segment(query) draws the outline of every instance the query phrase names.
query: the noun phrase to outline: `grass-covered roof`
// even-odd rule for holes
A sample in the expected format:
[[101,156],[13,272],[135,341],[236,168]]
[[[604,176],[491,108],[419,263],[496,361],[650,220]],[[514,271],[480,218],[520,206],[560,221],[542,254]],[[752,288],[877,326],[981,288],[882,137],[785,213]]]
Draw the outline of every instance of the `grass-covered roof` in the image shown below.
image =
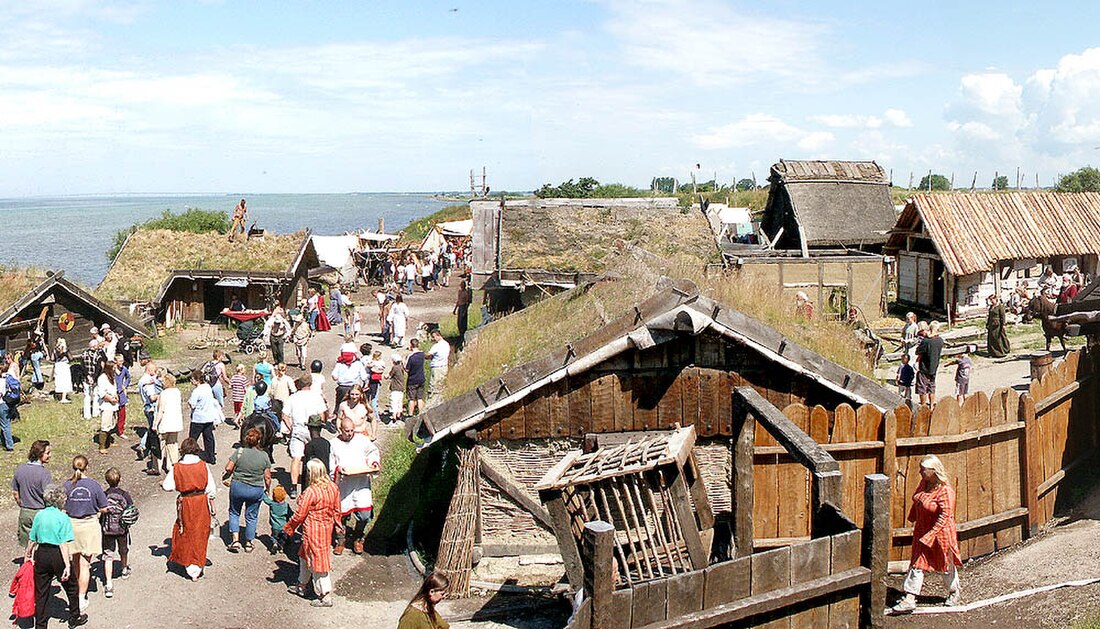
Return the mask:
[[6,311],[29,292],[44,282],[48,277],[42,270],[0,266],[0,312]]
[[262,239],[228,241],[225,235],[212,232],[202,233],[139,229],[131,235],[115,259],[106,276],[97,289],[97,295],[102,298],[135,301],[147,301],[155,298],[163,283],[173,270],[231,270],[243,272],[286,272],[296,260],[306,237],[306,231],[283,235],[268,234]]

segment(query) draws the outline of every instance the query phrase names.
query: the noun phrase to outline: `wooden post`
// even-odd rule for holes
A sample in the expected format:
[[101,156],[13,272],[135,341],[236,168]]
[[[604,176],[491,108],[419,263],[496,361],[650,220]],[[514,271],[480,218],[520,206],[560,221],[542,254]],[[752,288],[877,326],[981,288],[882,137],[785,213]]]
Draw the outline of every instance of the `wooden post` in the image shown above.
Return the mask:
[[1020,447],[1021,489],[1028,515],[1028,524],[1025,537],[1033,536],[1038,532],[1038,528],[1043,524],[1039,510],[1038,485],[1041,481],[1042,457],[1038,421],[1035,411],[1035,404],[1030,394],[1026,392],[1019,397],[1019,420],[1024,422],[1024,430],[1021,435]]
[[592,601],[591,629],[611,628],[619,625],[614,613],[613,596],[616,578],[615,567],[613,562],[614,528],[611,524],[598,520],[585,523],[583,533],[587,559],[584,566],[584,586]]
[[709,563],[709,549],[704,549],[698,526],[691,508],[690,498],[684,476],[677,465],[673,464],[662,467],[668,485],[672,508],[676,517],[679,521],[685,544],[694,570],[700,570],[706,568]]
[[862,565],[871,570],[871,581],[869,587],[860,594],[861,617],[860,627],[883,628],[887,589],[886,581],[889,559],[891,527],[890,514],[891,510],[890,493],[891,479],[883,474],[865,475],[864,500],[864,525],[862,535]]
[[[810,527],[816,531],[818,523],[816,516],[824,504],[829,503],[836,507],[838,511],[843,512],[845,507],[843,503],[843,478],[839,469],[819,471],[813,472],[811,482],[812,512],[815,516]],[[812,537],[821,536],[816,532],[811,532]]]
[[731,485],[733,517],[734,557],[743,557],[753,554],[753,537],[754,485],[753,468],[755,437],[755,420],[739,397],[735,393],[732,406],[733,410],[732,429],[735,436],[732,455],[732,469],[733,477]]
[[563,492],[559,490],[541,490],[540,497],[550,516],[555,534],[562,556],[568,580],[571,586],[575,589],[580,588],[584,582],[584,571],[577,542],[571,527],[571,518],[566,507]]

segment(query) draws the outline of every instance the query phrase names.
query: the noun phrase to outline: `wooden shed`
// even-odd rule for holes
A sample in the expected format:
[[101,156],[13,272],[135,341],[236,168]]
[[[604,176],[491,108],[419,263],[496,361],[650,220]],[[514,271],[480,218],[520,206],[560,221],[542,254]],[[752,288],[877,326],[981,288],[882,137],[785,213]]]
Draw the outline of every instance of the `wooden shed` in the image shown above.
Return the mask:
[[1005,296],[1019,286],[1034,291],[1046,265],[1061,273],[1075,266],[1095,277],[1100,249],[1100,193],[1010,192],[974,192],[969,193],[917,194],[908,201],[890,235],[885,251],[897,257],[898,302],[945,315],[952,320],[984,316],[986,312],[986,298],[993,294]]
[[141,310],[143,315],[169,326],[182,321],[211,321],[228,305],[236,294],[248,308],[260,309],[270,307],[275,300],[290,305],[305,296],[310,270],[320,265],[309,230],[285,235],[270,234],[237,242],[229,242],[224,235],[213,233],[198,234],[163,230],[137,230],[127,239],[97,290],[97,294]]
[[[91,327],[107,323],[114,329],[121,329],[125,336],[147,336],[150,332],[144,325],[93,296],[89,292],[65,278],[63,272],[38,272],[9,270],[0,275],[4,288],[0,305],[0,349],[11,351],[22,350],[34,329],[40,329],[50,346],[59,336],[65,338],[71,348],[78,348],[86,345],[90,338]],[[63,316],[72,322],[70,329],[66,330],[67,325],[58,325]]]
[[791,161],[781,160],[771,167],[769,194],[761,224],[763,231],[777,249],[800,250],[805,257],[814,248],[850,248],[879,253],[896,221],[896,214],[890,192],[890,182],[883,168],[872,161]]
[[[477,541],[484,556],[516,555],[557,552],[549,517],[538,501],[535,485],[567,450],[619,443],[680,426],[692,426],[698,435],[690,451],[714,511],[719,514],[731,511],[732,392],[747,385],[780,409],[796,402],[821,408],[827,414],[843,404],[893,410],[902,400],[875,382],[791,341],[768,325],[704,296],[691,281],[661,279],[648,299],[634,304],[614,288],[619,279],[607,277],[490,324],[505,327],[525,348],[486,345],[481,337],[472,341],[448,376],[448,400],[419,415],[431,438],[432,445],[458,438],[476,453],[478,498]],[[541,314],[577,322],[574,338],[550,347],[544,331],[528,330],[534,309],[546,310]],[[510,356],[510,364],[485,371],[484,364],[499,365]],[[475,378],[465,360],[480,365]],[[534,354],[534,360],[516,360]]]

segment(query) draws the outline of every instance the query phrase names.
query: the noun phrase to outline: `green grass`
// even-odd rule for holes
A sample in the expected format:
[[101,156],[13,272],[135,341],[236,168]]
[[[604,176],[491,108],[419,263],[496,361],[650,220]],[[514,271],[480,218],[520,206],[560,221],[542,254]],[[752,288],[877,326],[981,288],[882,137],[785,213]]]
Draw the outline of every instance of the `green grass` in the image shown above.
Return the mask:
[[152,359],[157,360],[165,359],[174,356],[178,354],[181,348],[178,334],[173,332],[169,332],[147,339],[144,344],[146,350]]
[[[473,299],[468,311],[468,329],[473,329],[481,325],[481,310],[480,306],[483,298],[483,291],[474,291]],[[441,332],[445,338],[452,339],[458,337],[457,315],[452,314],[448,314],[443,317],[439,323]]]
[[411,222],[402,230],[406,240],[414,241],[423,239],[436,223],[469,219],[472,217],[471,210],[468,204],[457,204],[446,206],[437,212]]
[[[71,459],[76,455],[85,453],[93,447],[92,439],[97,420],[85,420],[82,415],[81,396],[72,395],[73,404],[63,405],[54,401],[36,401],[19,407],[20,418],[12,427],[14,437],[18,439],[13,453],[0,453],[0,477],[10,479],[16,466],[26,461],[31,443],[38,439],[50,440],[52,453],[48,467],[58,482],[69,476]],[[7,506],[14,504],[9,491],[5,491],[0,498],[0,505]],[[104,470],[93,470],[94,473],[101,474]]]
[[1073,629],[1100,629],[1100,611],[1092,611],[1089,616],[1076,622],[1072,625]]

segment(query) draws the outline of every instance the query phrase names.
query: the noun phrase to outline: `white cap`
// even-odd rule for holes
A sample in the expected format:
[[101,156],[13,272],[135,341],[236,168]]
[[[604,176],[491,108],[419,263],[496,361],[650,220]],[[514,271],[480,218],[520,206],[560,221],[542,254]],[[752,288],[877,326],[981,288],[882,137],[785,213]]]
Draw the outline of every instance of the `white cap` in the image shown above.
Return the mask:
[[353,343],[347,342],[340,345],[340,353],[358,353],[358,349]]

